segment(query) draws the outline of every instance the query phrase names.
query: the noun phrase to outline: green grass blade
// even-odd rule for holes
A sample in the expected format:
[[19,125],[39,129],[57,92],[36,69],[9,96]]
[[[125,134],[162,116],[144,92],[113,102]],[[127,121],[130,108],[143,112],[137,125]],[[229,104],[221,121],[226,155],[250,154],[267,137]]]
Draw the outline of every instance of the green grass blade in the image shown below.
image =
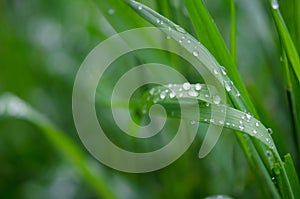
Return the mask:
[[[196,31],[198,37],[201,42],[216,58],[221,65],[228,66],[232,66],[233,64],[230,54],[222,37],[215,24],[209,14],[202,1],[189,0],[185,0],[185,4],[187,8]],[[211,34],[204,34],[202,33],[207,33],[209,32]]]
[[[234,85],[230,79],[227,75],[227,72],[221,72],[221,67],[216,61],[212,55],[208,52],[206,48],[199,43],[189,34],[183,29],[181,27],[162,16],[146,6],[137,2],[130,0],[125,1],[138,13],[150,22],[156,26],[161,28],[165,28],[166,33],[175,40],[181,43],[182,36],[184,33],[184,38],[190,40],[189,45],[184,43],[183,42],[181,46],[190,53],[194,54],[196,47],[197,51],[196,56],[198,61],[214,74],[225,74],[223,75],[216,75],[218,81],[223,85],[229,82],[231,85],[230,90],[227,90],[229,95],[236,107],[240,110],[244,110],[249,111],[256,115],[256,112],[240,79],[240,77],[235,67],[228,67],[228,74],[234,77],[239,83],[236,85],[244,90],[241,93]],[[269,183],[271,180],[270,176],[271,174],[271,170],[274,165],[270,163],[269,158],[265,152],[268,150],[264,144],[260,142],[255,139],[250,139],[246,134],[245,137],[240,137],[240,139],[243,139],[243,143],[248,143],[242,148],[247,148],[248,146],[252,146],[252,141],[255,147],[251,147],[252,153],[253,154],[259,153],[259,156],[255,157],[255,161],[261,158],[265,166],[260,168],[260,172],[263,176],[264,179],[268,179]],[[275,188],[274,184],[268,183],[269,187],[272,192],[273,197],[278,198],[278,193]],[[274,148],[274,153],[276,161],[278,161],[280,166],[283,167],[283,164],[279,155],[275,147]],[[285,171],[283,168],[285,179],[287,176]],[[265,173],[266,168],[268,168],[269,173]],[[246,101],[243,95],[240,94],[244,94],[246,97]],[[167,31],[166,31],[170,29],[176,31]],[[229,52],[229,60],[231,60]],[[288,183],[288,180],[284,181]],[[287,187],[291,187],[288,184]],[[249,156],[251,158],[253,157]]]
[[[300,82],[300,62],[299,55],[296,48],[294,44],[287,28],[284,21],[278,8],[279,5],[275,6],[274,5],[274,0],[272,1],[270,1],[270,5],[272,13],[273,18],[280,38],[282,41],[282,45],[283,45],[287,55],[287,57],[292,67],[292,68],[296,75],[299,82]],[[275,0],[277,2],[278,4],[277,0]]]
[[188,10],[191,19],[193,23],[199,39],[201,43],[208,48],[209,51],[215,56],[219,63],[225,67],[228,71],[228,75],[233,82],[237,87],[241,95],[243,96],[248,108],[256,117],[257,115],[255,109],[249,97],[245,87],[230,54],[222,37],[218,29],[209,13],[204,4],[201,0],[185,0],[185,4]]
[[295,198],[300,198],[300,185],[296,170],[295,169],[294,164],[292,158],[290,154],[286,154],[284,158],[285,158],[284,165],[285,169],[290,180],[291,185]]
[[[190,99],[196,99],[205,103],[200,104],[200,122],[208,123],[220,126],[242,132],[255,138],[259,140],[267,146],[272,150],[274,150],[274,144],[272,140],[271,136],[267,128],[258,120],[253,117],[249,114],[224,105],[220,104],[219,99],[215,104],[217,95],[211,95],[210,89],[205,85],[201,84],[187,84],[190,86],[189,90],[185,90],[183,85],[177,84],[172,84],[167,86],[158,86],[151,89],[143,98],[148,100],[144,100],[141,102],[146,104],[146,111],[154,104],[161,104],[168,109],[173,110],[173,117],[181,118],[181,112],[175,108],[174,104],[177,99],[181,99],[186,100],[186,104],[188,105]],[[196,118],[193,114],[194,108],[193,106],[186,106],[185,109],[191,114],[184,115],[182,119],[187,119],[192,121]],[[216,108],[214,118],[211,118],[212,111],[211,106],[215,106]],[[225,113],[225,118],[223,119],[222,117]],[[144,110],[141,107],[140,110]]]
[[237,57],[237,43],[236,45],[237,37],[237,32],[236,15],[236,11],[235,0],[230,0],[230,6],[231,24],[230,41],[230,48],[232,59],[235,65],[236,65]]
[[[271,1],[270,4],[271,9],[273,18],[279,35],[279,37],[283,47],[283,65],[285,73],[285,81],[287,89],[287,95],[290,105],[290,110],[293,121],[294,130],[296,135],[296,143],[298,146],[298,151],[300,151],[300,115],[299,117],[300,111],[299,96],[300,96],[299,92],[300,84],[300,60],[299,55],[287,28],[285,22],[282,17],[279,9],[279,5],[277,1]],[[295,9],[298,9],[299,3],[295,3]],[[294,26],[299,27],[299,23]],[[300,14],[295,13],[296,16]],[[294,19],[297,21],[300,19]],[[294,32],[297,32],[296,28]],[[275,7],[274,5],[275,2]]]
[[85,155],[81,151],[68,137],[66,137],[64,133],[57,128],[45,117],[39,113],[23,101],[17,97],[11,94],[5,94],[0,97],[0,119],[18,119],[27,121],[38,127],[41,131],[60,153],[64,155],[81,174],[84,179],[94,188],[99,197],[109,199],[114,199],[116,198],[107,184],[97,173],[86,160]]
[[[150,25],[149,23],[141,18],[125,4],[123,0],[93,0],[94,3],[101,12],[112,26],[115,30],[116,32],[120,32],[139,27],[145,27]],[[110,15],[109,10],[113,9],[115,14],[111,14]]]

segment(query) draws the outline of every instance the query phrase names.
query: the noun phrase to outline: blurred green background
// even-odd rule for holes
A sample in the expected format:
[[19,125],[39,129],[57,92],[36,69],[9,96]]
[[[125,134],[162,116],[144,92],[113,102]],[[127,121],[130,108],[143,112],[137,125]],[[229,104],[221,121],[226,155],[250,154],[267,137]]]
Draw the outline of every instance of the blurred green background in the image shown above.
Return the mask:
[[[85,153],[88,160],[101,174],[104,180],[117,198],[201,198],[212,195],[224,194],[237,198],[262,198],[262,190],[253,173],[250,169],[242,151],[233,134],[224,132],[214,150],[204,159],[198,159],[197,155],[204,135],[206,125],[201,124],[198,137],[186,153],[171,165],[159,171],[143,174],[129,174],[116,171],[102,165],[92,158],[82,145],[75,129],[72,114],[72,89],[76,73],[87,54],[99,43],[116,32],[126,29],[122,16],[126,15],[132,17],[132,26],[138,27],[145,22],[120,1],[102,0],[89,1],[77,0],[72,1],[62,0],[1,0],[0,5],[0,94],[8,92],[15,94],[49,118],[57,126]],[[96,192],[79,173],[71,163],[66,160],[37,128],[28,122],[9,119],[0,119],[0,198],[57,198],[99,198]],[[291,152],[294,158],[298,159],[293,141],[292,129],[283,82],[277,80],[281,78],[280,59],[280,49],[276,31],[266,4],[258,0],[237,0],[238,54],[238,64],[239,70],[265,125],[275,129],[279,136],[285,137],[286,142],[279,146],[281,153]],[[181,0],[144,1],[142,2],[170,18],[194,34],[187,12]],[[229,43],[230,19],[228,0],[212,0],[206,2],[208,8],[227,43]],[[288,19],[288,13],[283,2],[283,15]],[[126,8],[121,11],[114,6],[119,4]],[[169,4],[169,10],[162,9],[162,4]],[[109,24],[113,20],[113,27]],[[193,74],[186,74],[193,78]],[[142,21],[139,25],[136,21]]]

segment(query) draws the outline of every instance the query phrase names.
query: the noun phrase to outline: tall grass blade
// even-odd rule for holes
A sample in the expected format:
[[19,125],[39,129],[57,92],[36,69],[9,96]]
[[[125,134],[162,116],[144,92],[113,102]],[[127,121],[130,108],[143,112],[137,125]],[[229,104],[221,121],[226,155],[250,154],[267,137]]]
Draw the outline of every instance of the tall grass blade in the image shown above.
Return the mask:
[[[293,70],[297,77],[299,83],[300,81],[300,62],[299,55],[295,46],[290,35],[285,23],[282,17],[279,8],[279,4],[278,6],[274,6],[274,0],[272,1],[270,1],[270,5],[272,13],[273,18],[278,32],[280,38],[282,42],[282,44],[286,52],[287,56],[288,59],[291,65]],[[276,1],[278,4],[277,0]]]
[[[153,24],[158,27],[166,28],[170,28],[184,34],[191,41],[193,46],[197,46],[197,58],[199,62],[206,66],[208,70],[212,71],[217,70],[221,74],[220,66],[205,48],[200,44],[190,35],[183,29],[169,20],[147,7],[137,2],[130,0],[125,1],[142,16]],[[265,167],[263,167],[259,167],[261,174],[265,180],[267,180],[270,190],[272,190],[272,197],[276,198],[280,198],[276,190],[274,185],[271,180],[271,170],[275,165],[269,161],[269,157],[265,154],[268,149],[260,142],[258,142],[255,139],[250,141],[249,139],[244,137],[238,136],[241,141],[243,149],[246,151],[251,150],[250,154],[246,156],[252,158],[253,158],[255,162],[261,166],[261,159]],[[233,91],[228,93],[236,107],[241,110],[251,111],[255,116],[256,114],[254,107],[249,99],[245,101],[238,89],[233,85]],[[289,184],[289,181],[284,168],[280,157],[275,147],[273,151],[275,156],[275,160],[279,163],[281,169],[283,167],[283,172],[287,186],[291,195],[292,195],[292,191]],[[228,68],[228,74],[240,80],[240,77],[235,67],[231,64]],[[227,81],[231,82],[230,78],[226,75],[221,77],[217,77],[221,84],[225,84]],[[170,36],[177,41],[180,39],[179,34],[172,34]],[[243,86],[242,81],[237,81],[239,82],[238,86],[244,88],[243,93],[248,96],[247,92]],[[187,44],[181,46],[186,49],[188,52],[193,53]],[[164,22],[157,24],[157,19]],[[254,158],[255,154],[257,155],[257,151],[260,155]],[[268,174],[265,168],[266,166],[269,172]],[[228,60],[231,60],[230,54]],[[257,167],[256,164],[252,166]],[[204,11],[206,9],[203,7]],[[253,145],[251,141],[255,144]]]
[[236,65],[237,59],[237,43],[236,45],[237,37],[237,32],[236,15],[236,11],[235,0],[230,0],[230,8],[231,24],[230,41],[230,48],[232,59],[234,63],[234,65]]

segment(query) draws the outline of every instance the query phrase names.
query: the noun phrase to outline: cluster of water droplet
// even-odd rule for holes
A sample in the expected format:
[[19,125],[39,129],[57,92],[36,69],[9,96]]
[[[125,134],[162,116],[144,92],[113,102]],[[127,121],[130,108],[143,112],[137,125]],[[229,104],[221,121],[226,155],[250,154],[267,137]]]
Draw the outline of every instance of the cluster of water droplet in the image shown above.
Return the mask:
[[154,95],[156,96],[154,99],[154,103],[156,103],[159,101],[167,99],[172,99],[176,97],[183,98],[190,98],[190,97],[199,99],[204,101],[211,102],[214,104],[220,104],[222,100],[220,96],[216,95],[210,96],[208,88],[204,85],[199,83],[193,84],[188,83],[190,82],[186,82],[182,84],[169,84],[165,87],[153,88],[149,91],[150,95]]
[[[225,107],[224,109],[220,108],[220,112],[227,108],[223,105],[221,105],[222,99],[218,95],[211,96],[208,91],[204,89],[204,85],[198,84],[192,85],[187,82],[181,85],[179,84],[170,84],[165,87],[154,88],[150,90],[150,95],[147,100],[156,103],[169,99],[189,97],[196,98],[202,101],[207,102],[206,106],[216,105],[221,107]],[[240,117],[229,121],[218,120],[217,118],[206,118],[202,120],[205,122],[221,125],[247,133],[258,138],[273,148],[274,146],[270,133],[273,131],[269,128],[266,133],[265,127],[249,113],[242,113]],[[201,46],[198,41],[188,36],[186,31],[166,18],[159,15],[146,7],[134,1],[137,10],[143,10],[143,9],[154,17],[153,23],[156,23],[158,27],[162,27],[167,29],[167,40],[172,38],[187,49],[193,56],[198,57],[200,56]],[[220,66],[218,67],[210,67],[212,74],[222,81],[225,89],[239,104],[243,104],[243,100],[239,91],[227,75],[225,67]],[[278,9],[279,5],[277,0],[270,0],[273,9]],[[192,119],[191,124],[195,124],[197,122]],[[233,121],[239,121],[237,122],[231,122]],[[177,32],[177,34],[173,32]]]

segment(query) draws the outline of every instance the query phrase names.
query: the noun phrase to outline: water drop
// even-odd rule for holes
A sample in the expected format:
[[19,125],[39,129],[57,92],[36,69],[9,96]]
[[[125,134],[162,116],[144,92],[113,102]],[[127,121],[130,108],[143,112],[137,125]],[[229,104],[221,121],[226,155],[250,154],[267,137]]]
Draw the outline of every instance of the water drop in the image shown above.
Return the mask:
[[199,52],[196,50],[194,50],[193,53],[194,56],[197,57],[199,56]]
[[246,113],[246,117],[249,121],[252,117],[249,113]]
[[241,96],[239,95],[241,95],[239,91],[237,91],[236,96],[239,97]]
[[271,181],[275,181],[275,177],[270,178],[273,180]]
[[240,125],[239,128],[240,130],[244,130],[246,128],[242,125]]
[[225,123],[227,124],[225,125],[230,126],[230,123],[228,122]]
[[268,128],[267,130],[269,134],[272,134],[273,132],[271,128]]
[[221,99],[218,95],[214,95],[216,96],[213,96],[213,103],[216,104],[220,104],[221,100]]
[[255,129],[251,132],[253,132],[253,134],[257,134],[257,131]]
[[161,92],[160,94],[160,98],[163,99],[165,99],[166,95],[166,93],[165,92]]
[[184,90],[189,90],[191,87],[190,83],[186,82],[187,83],[184,83],[182,87],[183,87]]
[[279,9],[279,4],[277,0],[271,0],[271,2],[272,8],[276,10]]
[[224,125],[224,121],[222,120],[220,120],[219,123],[220,125]]
[[239,124],[243,124],[243,120],[242,122],[240,119]]
[[188,41],[186,42],[190,44],[192,42],[190,40],[186,40]]
[[168,40],[172,38],[168,35],[166,38],[167,38]]
[[226,91],[230,92],[232,90],[230,82],[226,81],[225,82],[224,84]]
[[191,125],[195,125],[196,123],[196,121],[194,120],[192,120],[190,121]]
[[206,96],[204,97],[209,98],[209,95],[207,94],[204,95]]
[[211,104],[207,102],[205,105],[207,106],[205,107],[209,107],[210,105]]
[[176,93],[175,92],[171,92],[169,95],[169,96],[172,100],[176,95]]
[[160,19],[156,19],[156,22],[159,23],[160,23]]
[[215,121],[212,117],[210,120],[211,123],[215,123]]
[[199,95],[198,92],[197,92],[193,90],[192,90],[188,92],[189,95],[193,97],[197,97]]
[[255,125],[257,127],[259,127],[259,122],[256,122]]
[[233,124],[232,123],[232,127],[235,127],[237,125]]
[[181,44],[182,42],[181,38],[178,42]]
[[198,83],[196,84],[195,85],[195,90],[197,90],[198,91],[202,89],[202,85]]
[[143,8],[140,4],[138,7],[138,10],[142,10]]
[[284,60],[282,56],[280,56],[280,62],[283,62]]
[[208,119],[206,118],[205,117],[204,122],[208,122]]
[[116,11],[112,8],[108,10],[108,14],[111,15],[113,15],[115,12]]
[[172,84],[168,84],[167,87],[170,88],[172,87]]
[[173,29],[169,26],[168,29],[170,31]]
[[165,23],[162,21],[159,23],[162,25]]
[[152,95],[153,95],[155,91],[155,89],[153,88],[148,92]]
[[225,67],[221,66],[220,66],[222,74],[225,76],[227,75],[227,72]]
[[175,25],[175,29],[180,32],[185,34],[186,32],[184,29],[177,25]]
[[218,72],[215,68],[213,71],[216,76],[218,73]]
[[271,140],[268,138],[266,138],[266,142],[269,142]]
[[245,118],[245,116],[240,117],[244,120]]
[[185,40],[187,38],[184,36],[182,36],[182,40]]

